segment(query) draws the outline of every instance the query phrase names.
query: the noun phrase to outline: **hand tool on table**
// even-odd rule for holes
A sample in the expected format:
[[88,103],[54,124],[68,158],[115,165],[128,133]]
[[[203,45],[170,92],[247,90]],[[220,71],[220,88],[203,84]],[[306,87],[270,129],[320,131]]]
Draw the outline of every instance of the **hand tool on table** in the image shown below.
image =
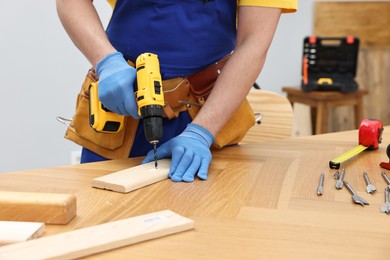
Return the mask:
[[[139,55],[136,61],[137,80],[134,94],[136,97],[138,108],[138,113],[143,120],[145,136],[148,142],[152,144],[154,149],[155,167],[157,169],[157,158],[156,147],[163,135],[163,127],[162,120],[163,114],[164,98],[158,56],[151,53],[144,53]],[[92,83],[89,88],[90,108],[90,125],[96,132],[113,133],[119,132],[123,128],[124,120],[124,116],[116,114],[104,107],[98,98],[98,82]]]
[[385,202],[381,207],[381,212],[383,213],[390,214],[390,207],[389,190],[390,190],[389,187],[386,187],[384,190],[385,198]]
[[352,195],[352,200],[357,204],[359,204],[363,206],[365,205],[369,205],[369,204],[363,197],[359,196],[349,183],[345,180],[343,180],[344,183],[346,187]]
[[390,170],[390,143],[387,147],[386,152],[387,157],[388,156],[389,160],[388,164],[387,162],[382,162],[380,163],[380,167]]
[[336,189],[342,189],[344,182],[343,183],[345,173],[345,169],[343,168],[338,179],[338,180],[335,185]]
[[380,120],[374,119],[363,119],[359,127],[359,145],[355,147],[343,154],[334,159],[329,162],[329,167],[332,169],[339,169],[341,163],[353,157],[363,151],[367,149],[372,150],[378,149],[380,142],[381,144],[383,128],[383,124]]
[[340,175],[339,171],[336,171],[333,176],[334,179],[337,180],[339,179]]
[[363,172],[363,174],[366,184],[367,184],[366,189],[367,193],[370,193],[371,194],[375,192],[376,191],[376,187],[371,183],[369,178],[367,172]]
[[317,189],[317,195],[323,195],[323,189],[324,177],[324,173],[321,173],[320,178],[319,185]]
[[390,179],[385,172],[382,171],[381,174],[384,179],[388,185],[389,190],[390,188]]

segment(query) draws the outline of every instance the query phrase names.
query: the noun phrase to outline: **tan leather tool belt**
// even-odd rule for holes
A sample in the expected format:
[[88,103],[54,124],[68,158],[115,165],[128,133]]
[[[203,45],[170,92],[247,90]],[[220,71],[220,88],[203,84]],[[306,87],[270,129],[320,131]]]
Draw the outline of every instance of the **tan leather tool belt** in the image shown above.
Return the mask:
[[231,57],[231,53],[220,60],[214,63],[203,70],[188,77],[183,77],[175,78],[163,81],[163,87],[165,103],[164,111],[167,118],[171,119],[177,117],[179,113],[188,109],[192,104],[197,103],[201,106],[205,101],[213,88],[214,84],[227,60]]
[[[99,79],[93,70],[89,70],[76,101],[76,112],[65,134],[65,138],[70,140],[108,159],[114,159],[127,158],[130,153],[139,121],[131,117],[125,117],[125,124],[123,130],[117,133],[97,133],[90,127],[89,120],[89,95],[88,91],[90,83],[95,82]],[[165,116],[170,119],[176,118],[180,112],[187,110],[193,120],[210,93],[219,74],[230,55],[229,55],[203,70],[195,74],[188,77],[179,77],[162,81],[165,102],[164,109]],[[227,145],[238,143],[255,123],[254,113],[246,99],[230,120],[215,138],[214,147],[221,148]]]

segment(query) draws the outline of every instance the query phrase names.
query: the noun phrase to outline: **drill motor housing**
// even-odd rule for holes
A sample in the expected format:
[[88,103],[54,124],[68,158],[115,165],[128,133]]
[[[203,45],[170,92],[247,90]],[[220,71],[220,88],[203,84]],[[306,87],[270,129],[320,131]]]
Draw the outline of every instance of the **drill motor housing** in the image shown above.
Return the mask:
[[[145,136],[148,142],[154,144],[158,143],[161,139],[163,134],[163,125],[162,121],[163,115],[164,98],[158,56],[151,53],[144,53],[139,55],[136,61],[136,66],[137,80],[134,93],[138,107],[138,113],[143,120]],[[98,82],[92,83],[89,89],[90,107],[90,125],[96,132],[113,133],[119,132],[123,128],[124,120],[124,115],[119,115],[105,108],[99,100],[98,97]]]
[[162,83],[158,59],[157,55],[150,53],[145,53],[140,55],[139,55],[136,61],[137,78],[136,91],[135,91],[138,107],[138,113],[143,120],[145,136],[149,143],[156,143],[162,138],[163,132],[163,125],[162,121],[163,115],[164,97],[162,87]]

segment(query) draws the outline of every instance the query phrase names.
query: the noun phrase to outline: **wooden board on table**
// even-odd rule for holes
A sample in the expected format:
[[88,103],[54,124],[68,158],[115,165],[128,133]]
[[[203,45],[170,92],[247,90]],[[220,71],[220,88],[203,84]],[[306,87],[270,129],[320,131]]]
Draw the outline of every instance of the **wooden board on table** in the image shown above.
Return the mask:
[[168,174],[171,160],[169,159],[163,159],[158,161],[158,167],[156,170],[155,166],[154,161],[149,163],[143,164],[123,170],[106,175],[93,179],[91,183],[92,187],[103,189],[110,190],[123,193],[127,193],[129,192],[143,187],[166,179]]
[[76,197],[71,194],[39,193],[37,192],[22,192],[0,191],[0,220],[11,221],[20,221],[43,222],[49,224],[67,224],[76,214]]
[[45,229],[45,223],[35,222],[9,221],[0,221],[0,246],[13,243],[26,241],[32,239],[40,237],[44,233]]
[[5,246],[0,248],[0,259],[65,259],[73,259],[125,246],[144,241],[188,230],[194,229],[194,221],[179,215],[169,210],[165,210],[121,220],[106,223],[99,225],[62,233],[33,240]]

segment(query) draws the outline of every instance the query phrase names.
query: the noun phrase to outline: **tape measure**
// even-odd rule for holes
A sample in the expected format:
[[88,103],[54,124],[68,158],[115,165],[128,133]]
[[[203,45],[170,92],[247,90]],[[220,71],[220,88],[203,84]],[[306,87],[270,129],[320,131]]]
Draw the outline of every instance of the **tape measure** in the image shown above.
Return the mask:
[[374,119],[364,119],[361,123],[359,127],[359,145],[355,147],[334,159],[329,162],[329,167],[332,169],[339,169],[341,163],[346,161],[360,153],[365,150],[373,150],[378,149],[379,145],[382,140],[383,124],[380,120]]

